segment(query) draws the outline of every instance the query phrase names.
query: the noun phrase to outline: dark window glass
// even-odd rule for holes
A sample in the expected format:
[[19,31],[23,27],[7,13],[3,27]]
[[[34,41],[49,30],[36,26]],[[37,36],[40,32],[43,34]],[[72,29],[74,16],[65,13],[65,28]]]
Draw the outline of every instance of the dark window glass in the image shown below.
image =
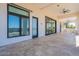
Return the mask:
[[11,6],[9,6],[9,12],[10,12],[22,15],[27,16],[29,16],[29,13],[25,11],[19,9]]
[[19,25],[20,25],[19,21],[19,17],[14,15],[9,15],[9,37],[18,36],[19,36],[20,32],[19,34],[19,27],[20,29]]
[[48,17],[46,17],[46,34],[51,34],[56,32],[56,21]]
[[22,31],[21,30],[22,35],[29,35],[29,26],[30,28],[29,23],[29,18],[22,17],[21,23],[21,27]]
[[27,12],[21,9],[19,9],[10,5],[8,7],[8,24],[7,22],[8,26],[8,30],[7,34],[8,32],[8,37],[12,37],[23,36],[31,34],[30,33],[30,20],[29,16],[30,18],[29,12]]

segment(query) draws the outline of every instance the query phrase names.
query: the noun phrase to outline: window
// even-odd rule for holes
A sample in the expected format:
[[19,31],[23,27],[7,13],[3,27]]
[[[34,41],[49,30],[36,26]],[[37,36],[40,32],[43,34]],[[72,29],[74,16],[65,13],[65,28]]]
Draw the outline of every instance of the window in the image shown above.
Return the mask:
[[17,8],[14,6],[8,4],[8,20],[7,18],[8,22],[7,25],[8,23],[8,37],[12,37],[23,36],[31,34],[30,33],[30,20],[29,16],[30,18],[29,12],[26,11],[19,8]]
[[20,27],[19,25],[20,25],[19,21],[19,17],[14,15],[10,15],[9,13],[9,35],[10,37],[15,36],[19,36],[20,35],[19,31]]
[[29,18],[22,17],[21,23],[22,21],[21,25],[22,31],[21,29],[22,35],[29,35]]
[[70,22],[66,24],[66,28],[70,28],[75,29],[76,27],[75,23],[74,22]]
[[46,35],[51,34],[56,32],[56,21],[48,17],[45,17],[46,21],[45,25],[46,23]]

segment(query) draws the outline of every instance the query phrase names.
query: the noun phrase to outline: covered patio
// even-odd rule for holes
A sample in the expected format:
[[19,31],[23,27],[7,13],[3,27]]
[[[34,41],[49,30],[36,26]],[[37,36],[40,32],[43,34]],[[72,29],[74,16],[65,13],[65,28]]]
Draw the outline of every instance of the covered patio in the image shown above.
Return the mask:
[[61,3],[3,3],[1,4],[0,5],[0,20],[1,18],[0,23],[0,56],[21,56],[19,55],[24,56],[76,56],[78,55],[79,57],[79,6],[78,8],[79,4],[77,3],[65,3],[67,4]]

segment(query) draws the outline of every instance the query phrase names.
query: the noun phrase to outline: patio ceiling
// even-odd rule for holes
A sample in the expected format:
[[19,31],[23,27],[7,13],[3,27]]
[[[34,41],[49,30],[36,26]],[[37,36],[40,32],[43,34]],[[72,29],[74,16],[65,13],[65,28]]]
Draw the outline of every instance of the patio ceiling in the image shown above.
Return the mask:
[[[42,13],[45,12],[51,13],[53,15],[60,16],[61,15],[65,15],[63,12],[63,10],[64,8],[70,10],[68,13],[65,14],[68,14],[75,13],[79,12],[79,6],[78,8],[79,4],[79,3],[20,3],[22,4],[18,3],[18,5],[20,5],[26,8],[28,7],[28,9],[31,9],[33,11],[41,11]],[[59,7],[56,6],[59,5]]]
[[[79,12],[79,6],[78,8],[79,4],[77,3],[64,3],[56,4],[58,3],[45,4],[41,3],[43,4],[33,4],[31,5],[35,5],[41,10],[49,10],[47,11],[54,13],[52,14],[57,14],[58,15],[63,14],[63,9],[66,8],[64,9],[69,9],[71,11],[68,13],[72,13]],[[59,7],[56,6],[59,5]]]

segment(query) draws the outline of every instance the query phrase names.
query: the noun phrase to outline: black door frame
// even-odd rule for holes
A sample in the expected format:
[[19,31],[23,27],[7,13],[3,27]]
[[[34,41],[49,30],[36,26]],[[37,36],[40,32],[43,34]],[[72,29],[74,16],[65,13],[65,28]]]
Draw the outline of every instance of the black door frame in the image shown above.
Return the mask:
[[[37,38],[38,36],[38,17],[32,16],[32,24],[33,22],[33,18],[36,18],[37,20],[37,30],[36,28],[37,32],[37,35],[35,36],[32,35],[32,38]],[[32,29],[32,31],[33,31],[33,30]]]

